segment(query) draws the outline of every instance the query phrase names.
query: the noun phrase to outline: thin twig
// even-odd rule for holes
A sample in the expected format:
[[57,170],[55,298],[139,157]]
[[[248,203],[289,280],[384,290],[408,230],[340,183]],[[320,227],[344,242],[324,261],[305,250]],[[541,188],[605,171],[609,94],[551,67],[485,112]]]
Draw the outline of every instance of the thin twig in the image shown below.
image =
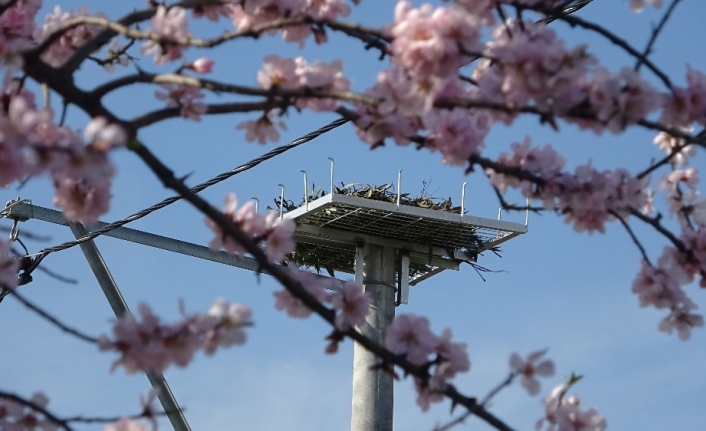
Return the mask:
[[15,289],[10,291],[10,296],[15,298],[28,308],[63,331],[84,341],[95,344],[98,343],[98,339],[87,335],[66,325],[39,307],[28,300]]
[[[480,405],[485,406],[502,390],[512,384],[517,374],[511,371],[508,376],[487,394],[480,403]],[[457,425],[464,423],[467,418],[471,416],[471,412],[467,411],[450,421],[444,425],[435,427],[433,431],[447,431]]]
[[34,411],[39,413],[46,417],[46,418],[66,431],[74,431],[65,421],[59,418],[44,408],[33,402],[17,395],[7,392],[0,390],[0,399],[5,399],[10,400],[25,407],[27,407]]
[[635,72],[639,70],[643,63],[643,58],[647,58],[651,54],[653,45],[656,41],[659,34],[664,27],[666,23],[669,19],[672,13],[678,4],[682,0],[673,0],[665,12],[665,13],[658,24],[653,30],[650,38],[643,52],[641,57],[638,58],[634,67]]
[[647,67],[662,81],[666,88],[673,92],[674,90],[671,81],[667,75],[650,60],[634,48],[628,42],[601,26],[572,15],[557,16],[557,20],[563,21],[572,26],[576,26],[598,33],[615,45],[621,48],[636,59],[640,61]]
[[616,212],[612,210],[607,211],[622,223],[623,226],[628,233],[634,243],[638,248],[642,256],[644,261],[651,266],[651,263],[644,247],[639,240],[625,219]]

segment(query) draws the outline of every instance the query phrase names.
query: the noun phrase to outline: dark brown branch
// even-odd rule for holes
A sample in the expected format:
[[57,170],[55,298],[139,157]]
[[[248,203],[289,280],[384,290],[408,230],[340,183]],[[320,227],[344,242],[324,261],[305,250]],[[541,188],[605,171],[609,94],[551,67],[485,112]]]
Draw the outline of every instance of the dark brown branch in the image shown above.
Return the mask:
[[15,290],[10,290],[10,296],[15,298],[23,304],[23,305],[54,325],[64,332],[74,336],[84,341],[96,344],[98,340],[66,325],[42,309],[25,298]]
[[65,421],[59,418],[44,408],[31,401],[17,395],[7,392],[0,390],[0,399],[6,399],[12,401],[25,407],[27,407],[34,411],[43,415],[47,419],[62,428],[66,431],[74,431]]
[[[77,70],[83,61],[90,55],[111,40],[117,33],[107,27],[95,37],[77,49],[73,56],[62,66],[62,72],[70,74]],[[116,22],[123,26],[128,27],[134,24],[148,20],[156,13],[156,8],[149,8],[132,12],[124,16]],[[169,6],[177,6],[185,8],[190,8],[212,4],[220,3],[220,0],[185,0],[175,3]],[[62,32],[56,36],[61,37]]]
[[[207,217],[214,221],[223,231],[227,235],[243,246],[245,250],[257,260],[261,270],[270,273],[279,283],[307,306],[331,325],[335,327],[335,312],[325,306],[317,300],[298,282],[289,277],[280,265],[270,264],[264,252],[228,218],[202,198],[194,193],[142,144],[136,144],[129,148],[140,157],[162,182],[164,186],[176,192]],[[395,355],[380,345],[356,331],[351,329],[342,333],[354,340],[367,350],[374,354],[385,363],[394,364],[404,369],[406,373],[416,376],[424,380],[430,377],[426,369],[411,363],[402,356]],[[449,384],[443,392],[455,404],[462,405],[492,426],[501,431],[513,431],[510,427],[481,406],[477,404],[475,399],[467,397],[459,393],[454,386]]]
[[[262,101],[260,102],[227,103],[219,104],[207,104],[207,109],[204,115],[224,114],[235,113],[253,112],[260,111],[266,112],[277,107],[283,105],[274,101]],[[147,113],[134,118],[130,122],[135,129],[140,129],[170,118],[181,117],[181,108],[176,107],[174,108],[165,108]]]
[[[479,404],[483,406],[487,406],[491,399],[497,395],[502,390],[513,382],[517,374],[512,371],[506,378],[489,392]],[[434,431],[447,431],[455,426],[463,423],[471,416],[471,412],[467,411],[445,424],[434,428]]]
[[635,209],[630,208],[630,214],[636,217],[646,223],[650,225],[654,228],[660,233],[669,239],[679,251],[683,253],[688,256],[691,256],[691,252],[686,248],[682,241],[677,238],[674,234],[663,226],[660,221],[662,217],[659,215],[655,217],[650,217]]
[[598,33],[615,45],[621,48],[636,59],[640,61],[656,75],[670,91],[673,91],[672,83],[668,76],[645,56],[633,47],[623,39],[603,27],[572,15],[562,15],[556,17],[557,19],[563,21],[572,26],[576,26]]
[[653,30],[649,40],[643,52],[641,57],[637,59],[637,60],[633,70],[638,71],[643,64],[643,58],[647,58],[652,52],[652,48],[657,39],[657,38],[661,31],[664,27],[666,23],[669,19],[672,13],[681,0],[673,0],[665,12],[665,13],[658,24]]
[[628,233],[634,243],[638,248],[642,256],[643,260],[651,266],[652,265],[647,254],[645,249],[627,222],[616,212],[612,210],[607,211],[622,223],[623,226]]

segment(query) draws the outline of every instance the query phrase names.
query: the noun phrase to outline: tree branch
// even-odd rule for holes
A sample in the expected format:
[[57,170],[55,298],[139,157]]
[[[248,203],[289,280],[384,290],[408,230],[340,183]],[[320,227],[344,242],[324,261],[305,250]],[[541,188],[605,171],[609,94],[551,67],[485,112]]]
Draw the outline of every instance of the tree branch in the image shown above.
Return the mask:
[[641,57],[638,58],[634,68],[635,71],[639,71],[640,68],[643,64],[643,59],[647,58],[651,54],[653,46],[659,34],[664,27],[666,23],[669,19],[672,13],[681,0],[673,0],[665,12],[665,13],[658,24],[653,30],[650,38],[643,52]]
[[15,298],[26,307],[33,311],[37,314],[57,327],[64,332],[74,336],[84,341],[95,344],[98,343],[98,339],[87,335],[66,325],[42,309],[25,298],[15,290],[10,290],[10,296]]
[[66,431],[74,431],[65,421],[59,418],[44,408],[31,401],[14,394],[0,390],[0,399],[6,399],[14,402],[30,409],[43,415],[49,420],[65,430]]

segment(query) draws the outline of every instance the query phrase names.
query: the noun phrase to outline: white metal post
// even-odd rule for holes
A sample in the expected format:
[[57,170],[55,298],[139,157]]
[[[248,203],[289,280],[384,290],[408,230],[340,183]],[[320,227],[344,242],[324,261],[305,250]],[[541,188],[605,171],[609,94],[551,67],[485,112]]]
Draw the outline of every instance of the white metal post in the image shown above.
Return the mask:
[[[116,283],[111,274],[94,241],[90,240],[79,244],[90,266],[114,313],[118,318],[130,313],[126,303],[119,290]],[[153,388],[158,391],[158,398],[175,431],[191,431],[191,430],[162,373],[149,370],[146,374]],[[82,223],[69,223],[70,228],[77,239],[90,233]]]
[[[356,247],[356,280],[363,282],[366,291],[372,297],[372,306],[365,323],[357,328],[362,334],[378,343],[383,344],[385,331],[394,318],[395,308],[395,281],[396,276],[395,259],[395,250],[390,247],[371,244]],[[353,393],[351,431],[393,431],[393,377],[381,369],[370,370],[377,362],[376,356],[355,343],[353,365]],[[362,256],[363,265],[359,264]]]

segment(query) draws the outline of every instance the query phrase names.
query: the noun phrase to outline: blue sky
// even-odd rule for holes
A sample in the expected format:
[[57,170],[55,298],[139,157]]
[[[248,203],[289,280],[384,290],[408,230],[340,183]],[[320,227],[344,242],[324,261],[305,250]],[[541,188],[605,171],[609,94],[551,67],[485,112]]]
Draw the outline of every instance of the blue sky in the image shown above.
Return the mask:
[[[507,375],[509,355],[547,347],[557,366],[557,376],[542,382],[544,394],[573,371],[586,376],[575,389],[587,407],[596,407],[608,420],[609,429],[703,430],[706,339],[703,329],[695,331],[687,343],[656,331],[662,313],[641,309],[630,289],[641,256],[620,225],[610,225],[605,234],[580,235],[553,214],[531,215],[528,233],[504,245],[502,257],[482,256],[480,264],[504,272],[487,275],[484,283],[470,267],[446,272],[411,288],[410,303],[396,311],[428,315],[436,332],[451,326],[455,338],[468,343],[472,371],[455,381],[464,393],[481,397]],[[352,357],[351,342],[346,342],[335,357],[323,354],[328,327],[315,318],[294,320],[275,310],[272,292],[278,288],[271,279],[241,270],[107,238],[99,238],[98,245],[131,308],[146,300],[166,321],[179,318],[177,303],[183,297],[189,311],[206,310],[217,296],[252,306],[255,326],[248,330],[248,344],[205,358],[201,354],[188,369],[170,369],[166,375],[194,430],[237,429],[337,430],[349,428]],[[336,159],[336,181],[380,184],[395,181],[398,169],[403,169],[403,191],[415,194],[428,181],[427,191],[438,197],[460,199],[461,182],[468,181],[466,207],[472,215],[496,218],[498,203],[482,175],[464,176],[462,168],[442,166],[439,155],[391,145],[371,152],[347,125],[205,191],[203,195],[218,205],[230,190],[244,199],[257,195],[263,207],[279,194],[278,182],[286,185],[289,199],[301,196],[301,168],[317,184],[328,184],[328,156]],[[149,389],[145,377],[108,371],[114,357],[67,336],[8,298],[0,306],[0,388],[26,395],[41,389],[52,399],[48,407],[59,415],[116,415],[139,411],[138,397]],[[247,142],[234,125],[255,115],[206,118],[200,123],[172,120],[145,130],[141,137],[153,151],[193,185],[272,149]],[[552,143],[564,152],[570,166],[591,160],[600,168],[626,166],[635,172],[659,155],[650,133],[639,130],[619,136],[579,133],[575,127],[563,126],[560,133],[539,126],[534,118],[516,122],[512,127],[497,126],[487,141],[486,155],[495,156],[529,134],[537,144]],[[112,314],[78,248],[51,255],[44,262],[47,267],[78,279],[78,285],[64,285],[39,273],[21,292],[69,324],[93,335],[109,332]],[[220,48],[212,57],[217,61],[213,78],[252,84],[264,56],[274,51],[283,56],[302,55],[329,61],[345,53],[346,73],[358,91],[368,87],[385,62],[335,33],[324,47],[283,45],[276,36]],[[704,2],[682,2],[658,43],[653,58],[677,83],[684,84],[685,64],[706,71],[706,60],[698,44],[706,35],[701,19],[706,13]],[[102,220],[111,221],[127,216],[170,195],[138,159],[125,150],[113,155],[118,169],[111,211]],[[630,13],[626,0],[596,0],[581,12],[582,16],[602,24],[641,48],[660,14],[651,8],[639,15]],[[184,203],[177,203],[130,225],[135,228],[202,244],[212,239],[201,215]],[[396,430],[426,430],[450,418],[446,402],[423,414],[416,406],[411,381],[396,383],[395,422]],[[512,386],[494,400],[492,410],[518,430],[531,430],[542,412],[539,398],[529,398],[520,386]],[[572,45],[585,42],[612,71],[634,63],[613,46],[558,23],[554,26]],[[136,86],[107,101],[122,116],[129,117],[159,105],[148,86]],[[281,144],[334,120],[334,115],[298,114],[291,111]],[[51,186],[44,177],[21,188],[0,191],[4,201],[19,195],[45,207],[51,207]],[[394,3],[364,0],[350,19],[378,26],[390,20]],[[49,243],[27,242],[31,252],[72,238],[70,230],[31,220],[23,225],[26,230],[52,236]],[[86,89],[111,77],[87,63],[77,79]],[[658,256],[665,244],[659,236],[635,224],[652,258]],[[110,3],[105,13],[116,18],[144,1]],[[88,119],[71,108],[68,123],[82,129]],[[687,290],[702,308],[705,304],[696,286]],[[472,419],[467,428],[486,430],[488,426]],[[691,165],[705,167],[703,153]],[[525,215],[511,214],[507,219],[522,222]],[[140,65],[152,70],[151,60],[143,59]],[[191,61],[204,53],[188,52]],[[80,4],[67,0],[65,10]],[[91,11],[105,2],[90,2]]]

